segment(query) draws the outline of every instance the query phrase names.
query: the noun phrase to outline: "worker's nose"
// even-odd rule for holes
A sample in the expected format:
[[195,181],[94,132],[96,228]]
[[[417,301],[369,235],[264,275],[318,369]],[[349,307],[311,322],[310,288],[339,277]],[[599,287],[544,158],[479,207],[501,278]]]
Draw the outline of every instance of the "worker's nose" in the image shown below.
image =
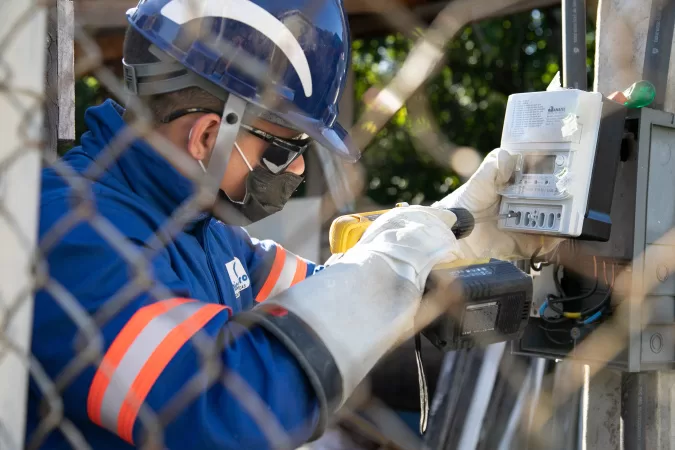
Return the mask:
[[301,156],[296,159],[287,167],[286,171],[297,175],[301,175],[305,172],[305,167],[304,156],[301,155]]

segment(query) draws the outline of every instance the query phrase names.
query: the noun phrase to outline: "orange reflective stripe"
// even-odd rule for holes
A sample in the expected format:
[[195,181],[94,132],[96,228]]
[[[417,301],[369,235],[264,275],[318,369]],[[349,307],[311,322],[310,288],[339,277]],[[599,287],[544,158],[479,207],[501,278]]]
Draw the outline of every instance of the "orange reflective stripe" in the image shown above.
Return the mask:
[[184,303],[195,301],[193,300],[182,298],[176,298],[168,300],[160,301],[142,308],[136,312],[116,337],[106,353],[94,377],[88,394],[87,407],[88,416],[96,425],[101,425],[101,409],[105,393],[109,385],[112,375],[117,368],[122,358],[133,342],[152,319]]
[[296,257],[297,263],[295,272],[294,277],[291,283],[291,287],[292,286],[305,279],[307,270],[307,265],[305,261],[298,257]]
[[133,315],[114,340],[94,376],[87,401],[88,415],[93,422],[117,434],[128,442],[133,444],[133,428],[141,406],[162,372],[185,343],[220,312],[225,311],[231,314],[231,309],[226,306],[199,302],[194,300],[178,298],[155,303],[140,309]]
[[132,439],[133,426],[141,406],[154,384],[171,360],[187,341],[193,336],[215,316],[228,307],[214,304],[207,304],[199,309],[198,311],[171,330],[152,354],[136,377],[129,390],[119,413],[117,434],[123,439],[131,443]]
[[256,302],[262,302],[267,299],[275,286],[279,278],[285,263],[286,255],[285,249],[277,244],[275,258],[271,270],[265,282],[256,297]]

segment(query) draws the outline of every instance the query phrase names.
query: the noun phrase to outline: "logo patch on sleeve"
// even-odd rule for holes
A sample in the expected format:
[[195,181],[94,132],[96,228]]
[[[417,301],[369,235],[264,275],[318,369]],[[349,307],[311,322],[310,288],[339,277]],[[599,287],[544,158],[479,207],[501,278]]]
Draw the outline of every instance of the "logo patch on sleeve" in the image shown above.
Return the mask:
[[250,279],[243,266],[239,259],[235,257],[233,260],[225,264],[225,266],[231,281],[236,298],[240,298],[240,292],[250,286]]

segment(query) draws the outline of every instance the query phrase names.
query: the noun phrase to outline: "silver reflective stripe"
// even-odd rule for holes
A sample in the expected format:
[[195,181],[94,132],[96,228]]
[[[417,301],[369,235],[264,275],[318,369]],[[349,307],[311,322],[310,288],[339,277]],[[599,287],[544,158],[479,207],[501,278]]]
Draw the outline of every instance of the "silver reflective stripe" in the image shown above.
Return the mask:
[[174,328],[196,313],[205,304],[198,302],[188,302],[180,305],[152,319],[140,333],[129,347],[111,377],[110,382],[105,392],[101,408],[101,423],[104,427],[117,434],[119,413],[131,386],[152,354]]
[[289,251],[285,250],[285,258],[283,266],[278,279],[268,297],[268,299],[277,295],[290,287],[294,277],[297,266],[297,257]]

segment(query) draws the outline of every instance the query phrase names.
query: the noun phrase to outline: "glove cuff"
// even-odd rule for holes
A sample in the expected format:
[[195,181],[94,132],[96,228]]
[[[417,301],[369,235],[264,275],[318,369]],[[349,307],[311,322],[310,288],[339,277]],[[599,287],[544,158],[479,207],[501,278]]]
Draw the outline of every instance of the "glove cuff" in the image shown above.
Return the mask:
[[291,353],[296,359],[305,373],[313,389],[318,400],[320,413],[317,425],[310,440],[316,440],[324,433],[328,417],[338,409],[343,397],[343,383],[341,374],[333,356],[322,340],[305,321],[279,304],[262,304],[252,310],[237,314],[232,320],[249,328],[255,326],[261,327],[278,339]]

